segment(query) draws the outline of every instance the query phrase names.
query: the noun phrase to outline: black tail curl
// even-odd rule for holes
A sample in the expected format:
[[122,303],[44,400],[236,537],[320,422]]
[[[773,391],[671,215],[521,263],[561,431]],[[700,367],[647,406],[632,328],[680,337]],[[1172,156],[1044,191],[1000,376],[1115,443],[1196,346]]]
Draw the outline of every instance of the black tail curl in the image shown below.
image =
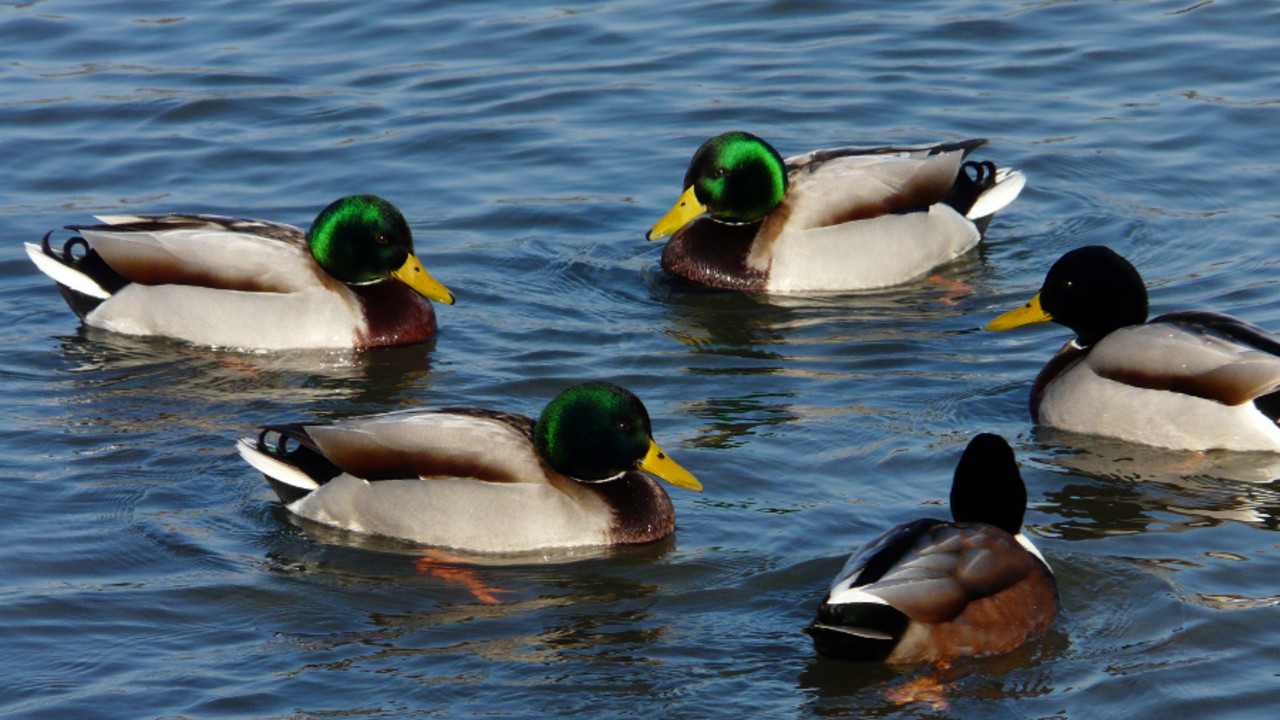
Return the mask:
[[[51,237],[54,231],[50,230],[42,239],[41,248],[45,255],[91,278],[109,293],[113,294],[129,284],[129,280],[110,267],[82,236],[74,235],[67,239],[60,250],[55,250],[51,245]],[[81,249],[80,255],[76,251],[77,247]]]
[[[67,239],[60,250],[55,250],[50,243],[53,230],[42,238],[41,249],[44,255],[90,278],[108,293],[113,295],[127,285],[129,281],[110,267],[83,237],[77,235]],[[84,294],[58,283],[58,289],[70,307],[82,320],[103,302],[102,298]],[[77,247],[81,254],[77,255]]]
[[[256,442],[257,450],[279,461],[294,467],[321,485],[341,474],[342,470],[324,456],[307,432],[307,425],[300,423],[285,424],[260,427]],[[308,494],[306,490],[277,481],[268,476],[274,490],[286,505]]]
[[997,168],[992,161],[966,161],[961,167],[954,184],[944,199],[945,203],[953,208],[962,215],[966,215],[976,202],[981,194],[996,184]]

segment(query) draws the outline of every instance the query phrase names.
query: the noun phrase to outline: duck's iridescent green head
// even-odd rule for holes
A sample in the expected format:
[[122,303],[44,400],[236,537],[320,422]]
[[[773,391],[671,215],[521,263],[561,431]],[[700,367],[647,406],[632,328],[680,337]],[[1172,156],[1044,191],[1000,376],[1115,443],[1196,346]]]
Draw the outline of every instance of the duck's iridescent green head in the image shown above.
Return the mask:
[[447,304],[454,303],[453,294],[424,270],[414,251],[412,235],[408,223],[397,208],[382,198],[370,195],[356,195],[342,198],[330,204],[318,215],[307,234],[308,245],[313,256],[323,269],[345,284],[361,284],[392,278],[404,283],[425,297]]
[[703,487],[693,476],[668,457],[653,441],[648,413],[641,401],[632,393],[614,384],[605,382],[590,382],[566,389],[547,405],[535,425],[534,441],[537,451],[553,469],[567,476],[586,481],[599,481],[612,479],[630,470],[642,469],[680,487],[700,491]]
[[694,154],[684,181],[684,192],[671,211],[656,223],[646,236],[651,240],[671,235],[703,213],[721,222],[740,224],[759,221],[773,211],[783,199],[788,189],[784,159],[772,146],[757,136],[741,131],[731,131],[708,140]]

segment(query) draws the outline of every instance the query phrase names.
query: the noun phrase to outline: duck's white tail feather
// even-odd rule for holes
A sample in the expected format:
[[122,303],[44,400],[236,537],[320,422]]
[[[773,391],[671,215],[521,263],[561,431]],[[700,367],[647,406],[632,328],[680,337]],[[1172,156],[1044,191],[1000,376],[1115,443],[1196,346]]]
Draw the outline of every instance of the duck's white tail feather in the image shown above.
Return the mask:
[[974,220],[990,216],[1013,202],[1024,188],[1026,181],[1024,174],[1019,171],[1007,168],[997,170],[995,184],[980,195],[966,214],[967,219]]
[[320,485],[312,478],[293,466],[280,461],[257,449],[257,443],[255,438],[242,438],[237,443],[237,449],[244,460],[264,474],[277,481],[307,492],[317,489]]
[[149,219],[144,216],[132,215],[97,215],[94,217],[104,224],[109,225],[119,225],[145,222]]
[[111,293],[104,289],[98,283],[88,276],[50,256],[45,254],[41,246],[33,243],[25,243],[26,250],[30,258],[39,269],[58,283],[76,292],[93,298],[104,299],[111,297]]

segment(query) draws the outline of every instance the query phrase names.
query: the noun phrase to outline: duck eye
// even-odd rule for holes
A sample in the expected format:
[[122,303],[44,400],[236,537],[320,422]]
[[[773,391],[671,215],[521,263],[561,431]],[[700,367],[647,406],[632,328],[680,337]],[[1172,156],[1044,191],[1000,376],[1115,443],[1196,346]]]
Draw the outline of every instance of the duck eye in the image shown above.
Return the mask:
[[718,179],[726,176],[729,171],[727,167],[722,166],[717,168],[713,174],[713,177]]
[[380,233],[374,238],[378,244],[385,245],[389,242],[389,238],[384,234]]
[[620,432],[625,434],[631,432],[631,424],[626,421],[617,421],[614,426],[616,430]]

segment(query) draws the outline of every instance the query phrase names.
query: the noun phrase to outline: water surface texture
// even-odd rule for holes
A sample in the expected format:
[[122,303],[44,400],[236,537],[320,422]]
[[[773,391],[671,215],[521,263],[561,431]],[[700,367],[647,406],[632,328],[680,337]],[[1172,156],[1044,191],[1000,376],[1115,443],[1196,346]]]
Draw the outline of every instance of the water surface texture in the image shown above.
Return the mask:
[[[0,483],[0,714],[21,718],[704,717],[1260,718],[1274,715],[1280,664],[1280,467],[1274,457],[1162,452],[1033,429],[1025,405],[1032,377],[1068,333],[1050,324],[996,335],[979,329],[997,314],[1029,299],[1052,260],[1079,244],[1106,243],[1132,259],[1150,283],[1153,311],[1211,307],[1279,331],[1280,7],[1262,0],[806,2],[242,2],[67,2],[0,3],[0,398]],[[647,402],[659,442],[707,486],[703,495],[673,489],[679,528],[670,540],[634,550],[466,567],[399,544],[291,523],[259,475],[233,455],[233,443],[256,424],[462,402],[534,413],[565,384],[613,378]],[[379,193],[406,211],[427,269],[458,294],[434,343],[361,354],[219,352],[83,329],[20,245],[97,213],[180,210],[238,214],[304,225],[331,199],[355,192]],[[983,156],[1027,173],[1027,191],[993,222],[986,242],[930,279],[881,293],[772,298],[696,290],[666,278],[643,231],[675,201],[689,156],[705,138],[735,127],[759,133],[788,155],[830,145],[991,138]],[[1029,530],[1058,572],[1065,613],[1047,636],[1009,655],[932,668],[893,669],[818,659],[801,630],[848,552],[895,522],[944,513],[950,475],[965,443],[977,431],[1000,432],[1015,445],[1030,492]]]

